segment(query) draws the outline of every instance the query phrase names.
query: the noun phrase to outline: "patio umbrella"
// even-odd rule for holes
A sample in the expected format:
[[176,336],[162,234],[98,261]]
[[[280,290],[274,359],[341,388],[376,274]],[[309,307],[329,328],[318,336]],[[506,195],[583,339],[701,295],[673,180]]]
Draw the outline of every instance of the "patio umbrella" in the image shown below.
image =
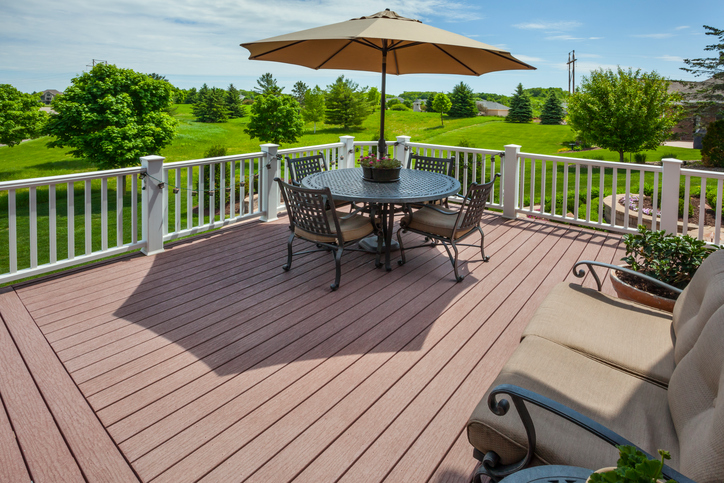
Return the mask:
[[382,73],[380,137],[378,152],[381,157],[387,152],[384,136],[386,74],[438,73],[442,74],[479,75],[495,71],[535,68],[515,58],[507,51],[447,31],[423,24],[418,20],[402,17],[387,9],[376,14],[338,23],[242,44],[251,54],[249,59],[273,61],[300,65],[315,69],[336,69],[378,72]]

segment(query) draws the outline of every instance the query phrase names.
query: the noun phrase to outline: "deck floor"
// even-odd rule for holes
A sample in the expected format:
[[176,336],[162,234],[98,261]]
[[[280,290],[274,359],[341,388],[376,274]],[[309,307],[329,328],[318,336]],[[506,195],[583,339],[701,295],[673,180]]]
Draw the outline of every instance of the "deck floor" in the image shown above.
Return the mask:
[[[40,481],[125,481],[182,482],[281,481],[312,482],[351,481],[407,481],[466,482],[475,464],[464,430],[466,420],[517,344],[527,321],[554,284],[573,277],[570,268],[579,258],[615,262],[623,255],[620,235],[527,219],[507,220],[495,214],[484,215],[487,263],[482,263],[479,250],[470,247],[461,251],[463,282],[454,283],[451,264],[438,247],[409,251],[407,264],[388,272],[374,268],[373,256],[359,252],[344,253],[341,289],[330,292],[335,267],[327,252],[297,257],[290,272],[282,272],[288,229],[284,218],[272,223],[250,222],[172,245],[156,257],[133,256],[4,290],[0,297],[0,353],[21,376],[0,378],[0,445],[3,471]],[[23,411],[18,401],[30,397],[37,410]],[[41,445],[33,435],[39,427],[50,435]]]

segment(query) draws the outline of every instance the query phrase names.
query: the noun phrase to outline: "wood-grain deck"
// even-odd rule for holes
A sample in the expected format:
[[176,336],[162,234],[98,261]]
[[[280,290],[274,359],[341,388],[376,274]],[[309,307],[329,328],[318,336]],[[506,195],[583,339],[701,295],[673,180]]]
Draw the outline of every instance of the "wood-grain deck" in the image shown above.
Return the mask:
[[284,219],[271,223],[251,222],[173,245],[156,257],[133,256],[6,289],[0,296],[0,359],[5,370],[0,375],[0,480],[5,481],[135,481],[172,482],[215,481],[392,481],[464,482],[476,464],[463,430],[469,414],[518,343],[527,321],[553,285],[571,278],[571,267],[579,258],[615,262],[623,256],[620,235],[525,219],[509,220],[491,213],[484,217],[487,264],[474,247],[461,249],[463,282],[455,284],[449,259],[437,247],[409,251],[408,263],[389,272],[375,268],[371,254],[350,251],[343,256],[342,286],[335,293],[328,290],[335,271],[330,254],[320,253],[297,257],[290,272],[280,270],[286,255],[287,224]]

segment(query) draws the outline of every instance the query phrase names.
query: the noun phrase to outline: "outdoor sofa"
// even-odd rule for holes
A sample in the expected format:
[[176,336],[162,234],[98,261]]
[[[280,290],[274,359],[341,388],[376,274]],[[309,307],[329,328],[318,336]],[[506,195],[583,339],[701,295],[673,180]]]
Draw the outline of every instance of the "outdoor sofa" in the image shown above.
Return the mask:
[[719,250],[707,258],[676,302],[673,314],[659,311],[573,284],[563,283],[556,286],[541,305],[524,331],[521,342],[471,416],[467,425],[467,435],[481,464],[475,477],[488,473],[495,480],[529,465],[570,465],[593,469],[615,466],[618,456],[615,444],[634,444],[650,455],[656,455],[659,448],[672,454],[663,474],[680,482],[693,480],[700,483],[724,481],[724,250]]

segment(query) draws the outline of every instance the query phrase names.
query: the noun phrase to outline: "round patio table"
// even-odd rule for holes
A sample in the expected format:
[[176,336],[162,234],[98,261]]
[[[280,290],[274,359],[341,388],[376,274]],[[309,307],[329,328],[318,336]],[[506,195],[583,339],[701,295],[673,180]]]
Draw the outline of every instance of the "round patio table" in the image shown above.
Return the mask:
[[[390,256],[394,218],[394,205],[400,205],[444,199],[459,192],[461,187],[459,181],[449,176],[420,170],[401,169],[399,181],[387,183],[378,183],[365,180],[362,175],[362,168],[348,168],[315,173],[302,179],[302,187],[314,189],[329,188],[335,200],[367,203],[371,204],[371,217],[379,216],[381,229],[377,236],[382,238],[385,254],[385,266],[387,271],[391,271]],[[377,266],[382,266],[378,259]]]

